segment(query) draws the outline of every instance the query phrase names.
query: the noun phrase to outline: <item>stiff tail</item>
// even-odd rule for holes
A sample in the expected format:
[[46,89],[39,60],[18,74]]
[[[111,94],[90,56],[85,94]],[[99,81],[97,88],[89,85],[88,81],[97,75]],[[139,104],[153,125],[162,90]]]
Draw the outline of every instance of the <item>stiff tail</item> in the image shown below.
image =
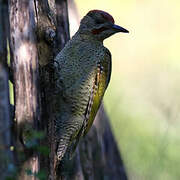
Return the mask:
[[[61,161],[64,156],[67,150],[68,159],[71,155],[70,154],[73,154],[79,141],[80,136],[81,138],[82,128],[81,129],[83,120],[82,117],[78,117],[74,116],[73,117],[68,119],[70,123],[69,124],[67,120],[66,123],[66,124],[59,125],[59,127],[64,127],[59,129],[61,130],[58,130],[62,133],[59,136],[57,148],[57,160],[60,161]],[[72,146],[72,151],[71,149]],[[70,150],[70,153],[69,152]]]
[[61,139],[60,139],[57,150],[57,157],[58,161],[61,161],[65,154],[70,142],[70,140],[65,139],[67,140]]

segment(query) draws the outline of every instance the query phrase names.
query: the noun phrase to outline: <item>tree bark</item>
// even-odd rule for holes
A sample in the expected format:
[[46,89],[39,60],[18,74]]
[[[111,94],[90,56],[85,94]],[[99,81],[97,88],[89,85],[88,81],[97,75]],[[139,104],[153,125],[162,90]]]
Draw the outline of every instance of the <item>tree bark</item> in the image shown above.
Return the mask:
[[56,175],[57,175],[56,171],[57,167],[56,156],[56,144],[55,139],[56,139],[54,131],[54,122],[57,113],[55,105],[56,100],[55,93],[55,88],[56,84],[54,84],[55,81],[54,76],[54,72],[55,68],[53,59],[57,53],[62,49],[69,38],[68,16],[67,9],[67,4],[65,0],[49,1],[50,3],[46,0],[40,1],[41,0],[36,0],[36,12],[37,12],[36,16],[37,21],[38,51],[40,66],[41,78],[41,92],[42,112],[43,116],[42,117],[41,127],[44,131],[46,128],[47,136],[43,142],[42,140],[42,144],[49,147],[50,151],[49,160],[45,161],[41,157],[41,165],[46,167],[49,172],[48,179],[56,179]]
[[56,37],[56,41],[57,49],[60,50],[65,46],[66,42],[70,39],[69,26],[68,13],[68,9],[67,0],[55,0],[56,6],[56,17],[57,23],[56,32],[57,36]]
[[[37,179],[34,174],[38,173],[39,166],[37,152],[32,150],[37,141],[33,135],[33,131],[38,129],[38,125],[40,120],[40,115],[38,98],[38,69],[37,52],[35,32],[34,9],[34,0],[9,0],[10,24],[10,44],[12,52],[13,77],[14,81],[15,107],[15,116],[17,136],[16,143],[16,148],[17,154],[24,153],[18,157],[18,165],[20,165],[21,171],[18,179],[28,180]],[[27,170],[30,174],[28,176]]]

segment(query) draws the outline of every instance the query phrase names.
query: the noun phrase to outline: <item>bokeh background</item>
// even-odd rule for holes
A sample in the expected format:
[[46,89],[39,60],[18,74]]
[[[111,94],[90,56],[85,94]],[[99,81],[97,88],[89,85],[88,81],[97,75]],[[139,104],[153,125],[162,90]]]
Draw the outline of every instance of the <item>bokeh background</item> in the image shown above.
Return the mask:
[[127,171],[130,180],[180,180],[180,174],[180,115],[180,45],[180,1],[176,0],[138,0],[124,0],[120,1],[116,0],[75,0],[80,17],[81,19],[89,10],[96,9],[100,9],[108,12],[114,16],[115,23],[129,30],[129,34],[120,33],[113,36],[106,40],[104,44],[109,48],[112,54],[113,65],[112,70],[112,78],[104,99],[106,110],[111,120],[111,124],[125,164]]

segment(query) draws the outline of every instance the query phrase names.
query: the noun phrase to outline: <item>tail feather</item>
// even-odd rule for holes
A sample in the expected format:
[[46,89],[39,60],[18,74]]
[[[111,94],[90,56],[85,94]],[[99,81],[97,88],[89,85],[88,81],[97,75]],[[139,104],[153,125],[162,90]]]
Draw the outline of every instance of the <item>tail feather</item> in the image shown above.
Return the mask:
[[61,161],[65,154],[70,142],[70,140],[60,139],[60,141],[58,145],[57,153],[57,157],[58,161]]
[[[57,133],[57,143],[58,141],[57,150],[57,160],[60,161],[61,161],[64,156],[66,152],[70,150],[72,153],[70,154],[73,154],[79,141],[79,139],[81,136],[82,132],[82,128],[83,118],[80,116],[72,116],[72,117],[62,123],[59,123],[56,129],[58,130]],[[72,144],[72,150],[68,147]],[[69,156],[69,151],[67,155]],[[73,142],[75,139],[75,143]]]

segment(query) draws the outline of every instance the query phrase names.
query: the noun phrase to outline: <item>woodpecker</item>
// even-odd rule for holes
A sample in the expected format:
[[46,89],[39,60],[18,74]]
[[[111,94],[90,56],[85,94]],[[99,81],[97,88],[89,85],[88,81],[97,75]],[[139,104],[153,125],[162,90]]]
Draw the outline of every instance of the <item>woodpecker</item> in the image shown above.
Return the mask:
[[63,157],[68,147],[73,144],[73,151],[75,150],[80,138],[86,135],[92,124],[100,105],[106,89],[109,83],[111,75],[111,53],[107,48],[103,46],[103,40],[118,32],[128,33],[129,31],[120,26],[115,25],[113,17],[107,12],[100,10],[91,10],[83,18],[80,23],[80,27],[74,36],[69,40],[65,46],[57,55],[54,60],[59,67],[56,76],[58,94],[56,108],[60,109],[55,121],[55,133],[57,145],[57,159],[60,161]]

